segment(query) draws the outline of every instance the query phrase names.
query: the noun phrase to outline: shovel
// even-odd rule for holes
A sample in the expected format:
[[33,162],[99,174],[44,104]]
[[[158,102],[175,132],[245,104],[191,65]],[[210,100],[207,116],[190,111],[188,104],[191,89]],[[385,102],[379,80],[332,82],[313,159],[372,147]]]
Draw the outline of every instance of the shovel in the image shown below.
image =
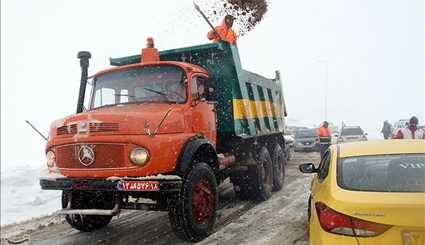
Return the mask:
[[222,40],[222,38],[211,23],[207,17],[200,8],[194,1],[193,3],[195,8],[201,15],[212,29],[215,35],[221,40]]

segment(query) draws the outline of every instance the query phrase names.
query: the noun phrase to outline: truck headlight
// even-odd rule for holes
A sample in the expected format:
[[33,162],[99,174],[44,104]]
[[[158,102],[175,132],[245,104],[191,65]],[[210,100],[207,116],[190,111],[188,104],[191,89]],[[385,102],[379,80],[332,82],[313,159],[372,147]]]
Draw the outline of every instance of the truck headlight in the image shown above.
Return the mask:
[[146,164],[149,159],[149,153],[146,149],[142,148],[136,148],[132,150],[130,154],[130,159],[134,164],[138,165],[142,165]]
[[46,157],[47,163],[48,168],[52,168],[56,166],[56,162],[55,155],[53,151],[49,151],[46,153]]

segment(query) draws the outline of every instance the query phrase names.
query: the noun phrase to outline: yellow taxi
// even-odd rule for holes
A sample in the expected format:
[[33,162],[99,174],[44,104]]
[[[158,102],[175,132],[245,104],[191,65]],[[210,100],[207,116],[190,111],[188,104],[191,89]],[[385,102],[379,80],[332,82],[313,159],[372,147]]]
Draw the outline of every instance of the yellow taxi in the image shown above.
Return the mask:
[[358,142],[334,145],[329,148],[316,169],[314,163],[307,163],[299,166],[300,171],[304,173],[315,173],[311,187],[311,194],[309,200],[309,217],[310,245],[388,245],[425,245],[425,140],[382,140],[380,141]]

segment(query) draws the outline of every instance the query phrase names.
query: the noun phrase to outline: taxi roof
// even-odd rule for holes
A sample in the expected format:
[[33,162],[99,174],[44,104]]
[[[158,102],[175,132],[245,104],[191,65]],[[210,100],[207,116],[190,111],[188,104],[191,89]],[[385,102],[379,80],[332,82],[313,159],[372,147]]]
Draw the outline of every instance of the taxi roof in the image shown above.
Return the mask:
[[405,153],[425,153],[425,140],[397,140],[374,140],[339,144],[339,157],[343,158],[344,157],[360,156],[371,155],[396,154]]

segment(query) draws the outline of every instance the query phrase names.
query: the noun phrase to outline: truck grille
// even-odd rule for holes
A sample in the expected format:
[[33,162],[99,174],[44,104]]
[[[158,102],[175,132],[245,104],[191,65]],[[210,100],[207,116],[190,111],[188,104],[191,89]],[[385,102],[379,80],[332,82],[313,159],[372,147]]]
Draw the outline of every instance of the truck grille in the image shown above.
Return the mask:
[[[119,131],[119,124],[117,123],[89,123],[88,128],[88,132],[91,133],[108,132],[112,132]],[[73,135],[77,134],[78,130],[77,129],[78,124],[69,124],[71,125],[67,125],[59,127],[58,126],[56,133],[58,136],[61,135]]]
[[89,132],[109,132],[118,131],[119,129],[118,124],[116,123],[89,123]]
[[77,133],[77,124],[73,124],[71,125],[66,126],[62,126],[58,128],[57,129],[57,135],[65,135],[69,134],[73,135]]
[[[124,166],[125,155],[124,153],[125,145],[119,144],[74,144],[72,145],[65,145],[57,147],[56,152],[56,157],[57,163],[60,168],[116,168]],[[86,166],[80,162],[79,157],[79,153],[80,149],[83,145],[91,147],[94,153],[94,161],[88,166]]]

